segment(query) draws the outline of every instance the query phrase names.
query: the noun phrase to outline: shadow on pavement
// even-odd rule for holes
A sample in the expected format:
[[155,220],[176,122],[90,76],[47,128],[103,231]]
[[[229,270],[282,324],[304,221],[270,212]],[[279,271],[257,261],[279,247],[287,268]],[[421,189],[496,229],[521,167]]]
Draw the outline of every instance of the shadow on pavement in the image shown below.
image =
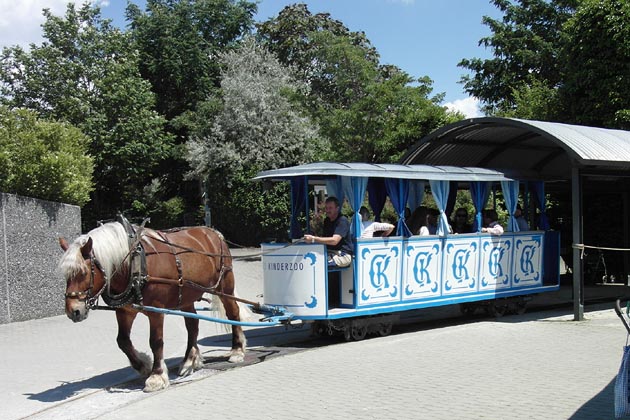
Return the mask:
[[[596,395],[577,410],[569,419],[572,420],[586,420],[601,419],[605,418],[610,419],[614,419],[614,388],[615,378],[613,378],[607,386]],[[629,417],[621,417],[625,419]]]
[[97,391],[115,384],[131,381],[138,378],[138,374],[130,367],[120,369],[102,374],[90,378],[86,378],[79,381],[71,382],[64,382],[60,385],[54,388],[35,394],[23,394],[31,400],[35,400],[43,402],[59,402],[73,397],[87,390],[91,389]]

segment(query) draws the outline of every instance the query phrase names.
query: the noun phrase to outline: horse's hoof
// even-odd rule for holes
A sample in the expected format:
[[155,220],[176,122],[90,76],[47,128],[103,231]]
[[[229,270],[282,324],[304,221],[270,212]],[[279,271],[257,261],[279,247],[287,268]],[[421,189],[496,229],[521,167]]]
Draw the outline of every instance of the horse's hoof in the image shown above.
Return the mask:
[[244,352],[241,350],[233,350],[230,354],[230,356],[228,360],[230,363],[239,363],[244,361]]
[[145,386],[143,390],[145,392],[153,392],[161,390],[166,388],[169,386],[169,382],[168,375],[165,373],[160,374],[152,374],[145,382]]
[[180,367],[179,372],[179,376],[187,376],[200,369],[203,367],[203,360],[197,348],[192,348],[188,356],[185,360]]

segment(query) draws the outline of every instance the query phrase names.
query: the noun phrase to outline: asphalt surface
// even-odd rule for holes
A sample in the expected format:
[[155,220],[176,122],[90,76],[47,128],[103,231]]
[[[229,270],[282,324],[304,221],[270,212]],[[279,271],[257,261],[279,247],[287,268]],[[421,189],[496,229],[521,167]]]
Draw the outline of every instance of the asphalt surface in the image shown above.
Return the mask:
[[[142,391],[143,384],[115,344],[116,326],[113,312],[95,311],[83,322],[74,324],[64,316],[0,325],[0,370],[0,416],[4,419],[177,419],[494,419],[613,419],[613,387],[627,333],[606,297],[626,290],[623,286],[598,288],[602,303],[586,306],[586,321],[573,322],[572,307],[567,304],[569,289],[535,299],[532,309],[548,309],[494,319],[483,315],[464,318],[455,306],[406,313],[403,325],[396,326],[391,336],[346,343],[333,337],[308,342],[308,329],[247,328],[248,352],[244,363],[234,367],[223,358],[230,345],[229,337],[219,324],[202,322],[199,342],[205,360],[204,368],[187,378],[178,378],[176,369],[186,347],[185,323],[179,317],[166,317],[165,354],[170,370],[171,387],[149,395]],[[256,301],[262,290],[260,261],[255,258],[235,262],[239,295]],[[132,335],[137,348],[148,353],[148,322],[139,316]],[[247,254],[256,250],[240,250],[237,255]]]

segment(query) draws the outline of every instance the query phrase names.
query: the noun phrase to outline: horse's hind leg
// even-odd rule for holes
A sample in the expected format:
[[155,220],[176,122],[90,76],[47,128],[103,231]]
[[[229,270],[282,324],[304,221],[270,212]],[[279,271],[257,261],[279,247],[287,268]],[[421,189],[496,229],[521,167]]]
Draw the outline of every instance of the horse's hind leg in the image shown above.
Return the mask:
[[[232,328],[232,347],[229,358],[229,362],[235,363],[242,362],[244,358],[246,343],[246,339],[241,326],[233,325]],[[239,311],[239,307],[236,301],[232,299],[222,297],[221,300],[225,309],[227,318],[231,320],[240,321]]]
[[[203,360],[198,347],[197,342],[199,327],[199,320],[194,318],[185,317],[185,323],[188,334],[187,348],[184,359],[180,365],[179,374],[181,376],[186,376],[203,367]],[[195,313],[194,305],[191,305],[182,309],[183,311]]]
[[125,354],[127,356],[132,367],[144,378],[148,377],[151,371],[151,359],[149,355],[137,351],[134,347],[130,338],[130,334],[132,326],[137,314],[135,311],[128,311],[122,308],[116,310],[116,316],[118,327],[117,343],[119,347]]
[[168,387],[169,385],[168,369],[163,358],[163,332],[164,314],[148,314],[150,329],[150,346],[152,350],[154,359],[151,373],[145,382],[144,392],[150,392],[157,391]]

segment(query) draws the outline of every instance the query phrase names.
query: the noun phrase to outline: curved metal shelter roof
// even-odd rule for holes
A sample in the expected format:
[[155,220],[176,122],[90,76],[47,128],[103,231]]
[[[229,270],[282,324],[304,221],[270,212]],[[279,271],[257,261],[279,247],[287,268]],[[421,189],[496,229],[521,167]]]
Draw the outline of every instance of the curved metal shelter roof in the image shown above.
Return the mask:
[[468,166],[508,170],[518,173],[521,177],[529,177],[549,179],[570,179],[572,166],[623,169],[630,170],[630,132],[626,131],[557,123],[506,118],[484,117],[459,121],[437,130],[421,139],[407,151],[401,160],[401,164],[414,164]]
[[306,176],[323,179],[338,176],[384,178],[393,178],[427,180],[473,181],[508,181],[514,179],[500,171],[485,168],[419,165],[382,164],[354,163],[316,162],[297,166],[260,172],[254,179],[286,180],[293,177]]

